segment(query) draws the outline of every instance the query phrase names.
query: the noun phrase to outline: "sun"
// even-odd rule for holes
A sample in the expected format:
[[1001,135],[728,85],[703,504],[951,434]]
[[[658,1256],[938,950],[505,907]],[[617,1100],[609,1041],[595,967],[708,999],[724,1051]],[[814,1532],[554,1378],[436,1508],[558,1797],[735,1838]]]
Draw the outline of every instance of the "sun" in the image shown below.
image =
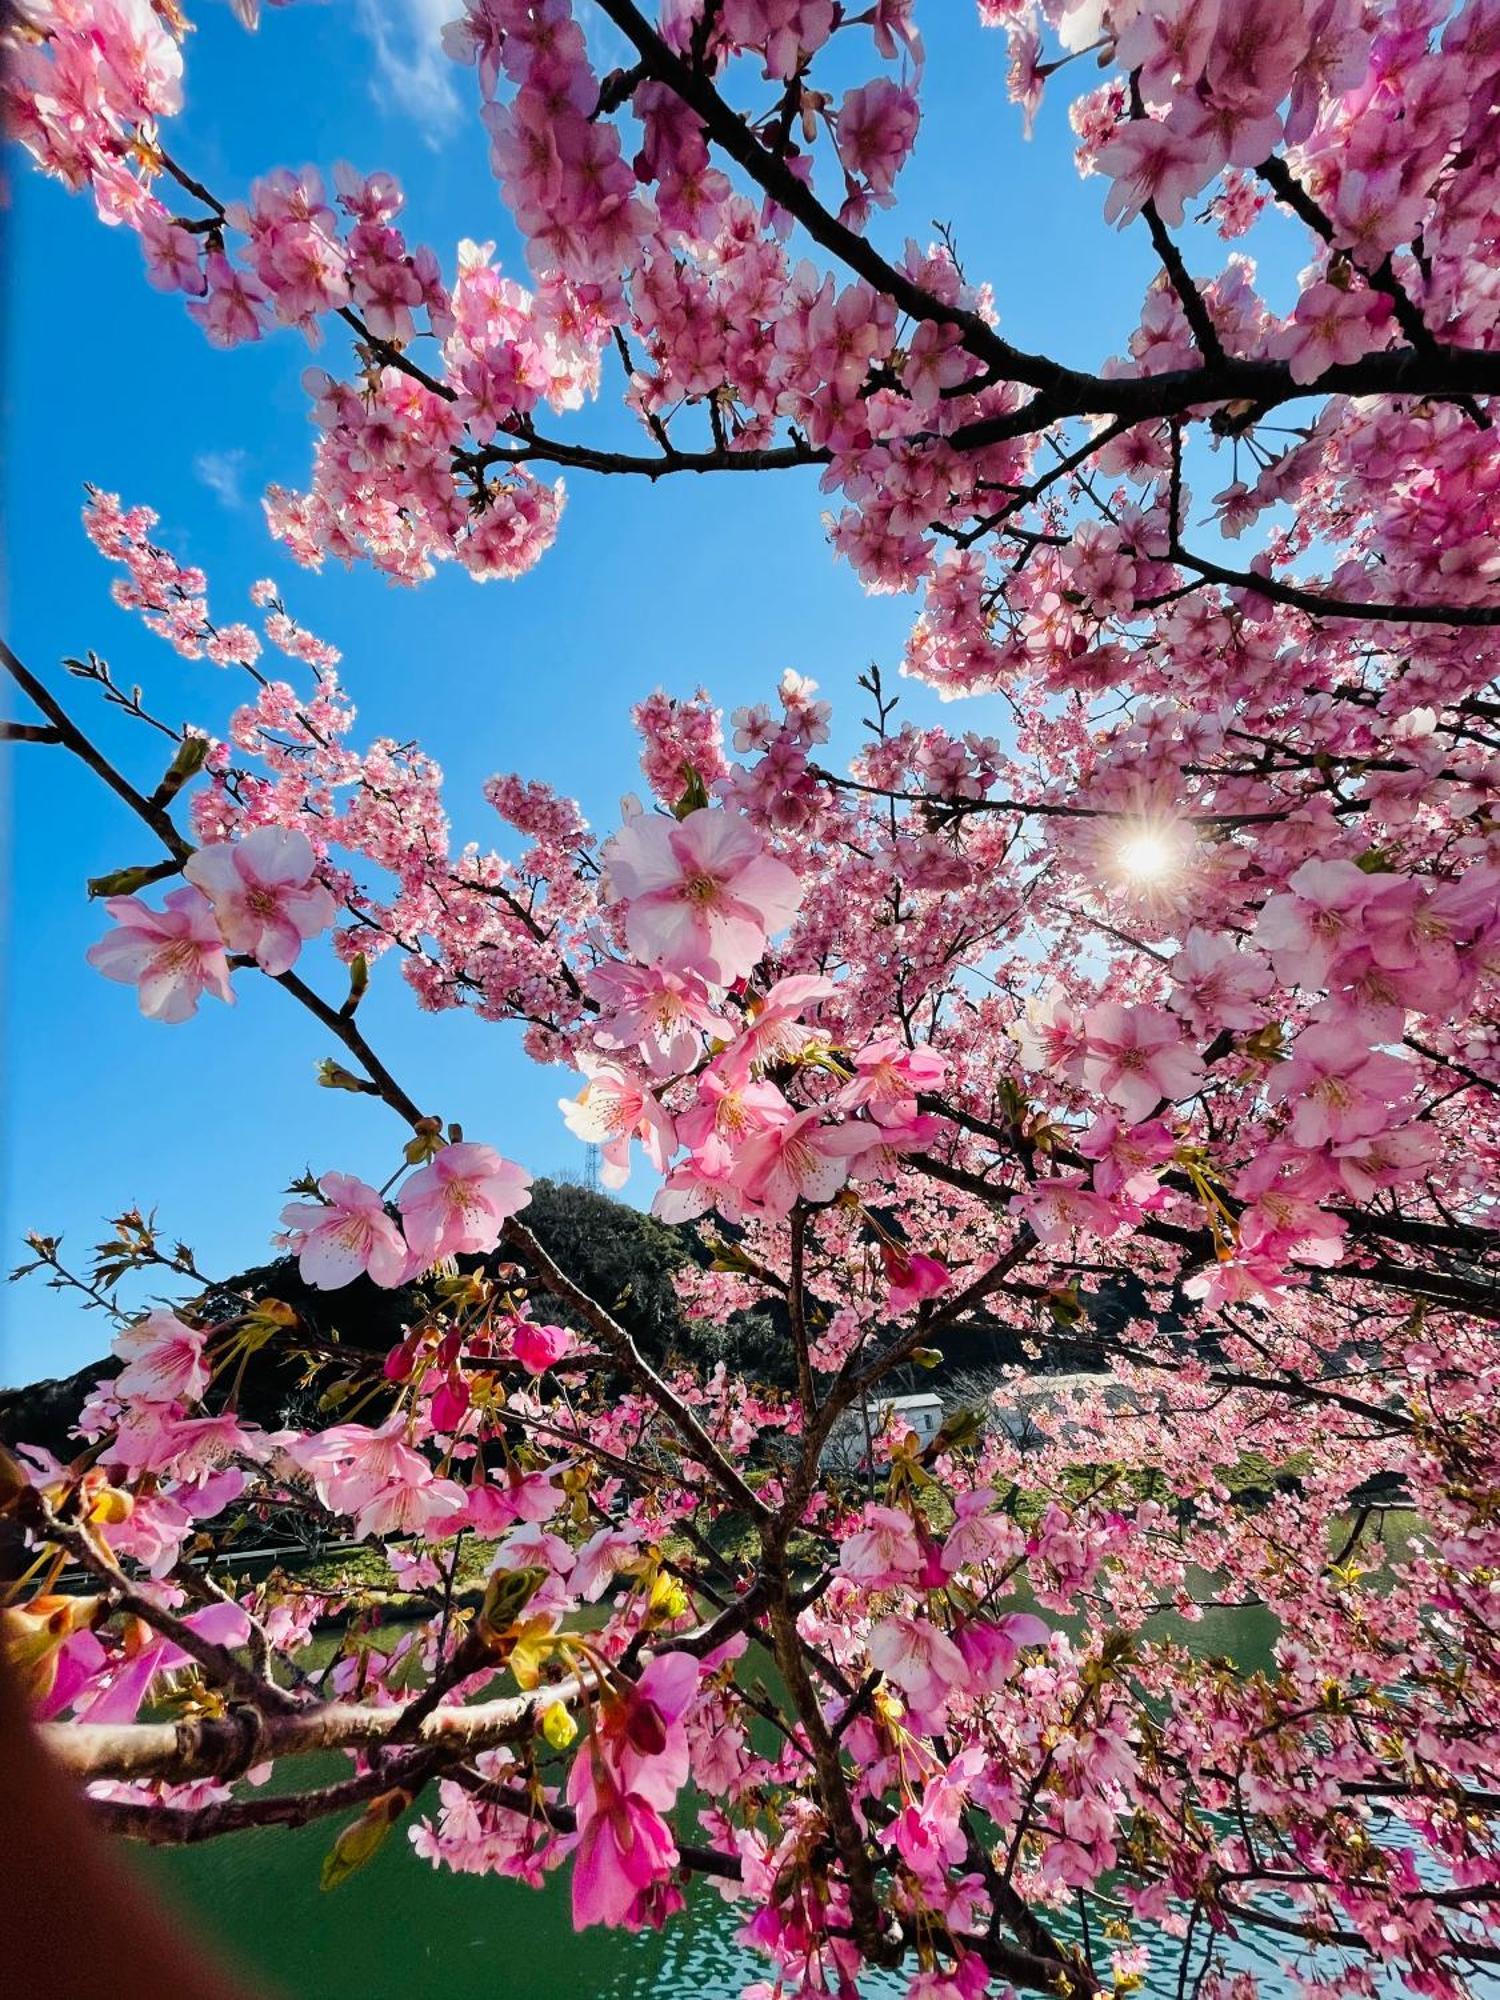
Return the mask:
[[1117,872],[1131,882],[1143,886],[1158,884],[1174,871],[1180,859],[1175,843],[1162,833],[1148,828],[1140,828],[1128,834],[1115,848],[1114,859]]

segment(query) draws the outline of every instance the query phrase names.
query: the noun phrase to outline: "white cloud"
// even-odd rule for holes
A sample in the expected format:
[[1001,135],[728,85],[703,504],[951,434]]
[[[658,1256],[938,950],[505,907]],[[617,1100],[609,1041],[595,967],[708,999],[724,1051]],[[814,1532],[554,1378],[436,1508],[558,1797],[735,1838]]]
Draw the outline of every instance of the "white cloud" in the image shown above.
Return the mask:
[[636,58],[635,48],[609,18],[591,7],[586,12],[581,22],[588,57],[596,72],[602,77],[614,69],[629,67]]
[[461,105],[454,83],[454,65],[441,49],[442,26],[462,13],[460,0],[358,0],[358,22],[372,47],[377,73],[373,87],[377,102],[397,108],[425,125],[430,144],[453,124]]
[[196,476],[226,508],[237,509],[245,505],[241,482],[247,459],[246,451],[239,449],[221,451],[206,451],[195,456],[193,468]]

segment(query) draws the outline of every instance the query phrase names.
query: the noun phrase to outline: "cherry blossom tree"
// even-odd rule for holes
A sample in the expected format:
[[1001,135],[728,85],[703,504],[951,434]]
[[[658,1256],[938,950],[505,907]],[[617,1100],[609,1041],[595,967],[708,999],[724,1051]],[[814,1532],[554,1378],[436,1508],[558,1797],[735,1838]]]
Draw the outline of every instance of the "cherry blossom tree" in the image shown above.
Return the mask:
[[[36,164],[138,236],[149,283],[180,294],[212,344],[325,333],[308,488],[265,496],[270,531],[300,564],[364,563],[409,586],[451,560],[480,580],[521,574],[566,530],[563,480],[822,471],[831,543],[865,588],[917,599],[901,673],[977,706],[972,729],[914,727],[878,670],[863,679],[866,740],[833,769],[829,704],[796,672],[726,721],[708,697],[640,702],[647,806],[608,829],[524,774],[490,781],[500,847],[454,833],[437,766],[412,744],[359,743],[336,652],[258,585],[259,628],[210,615],[207,579],[156,543],[149,509],[92,491],[85,522],[124,603],[179,652],[239,676],[240,704],[179,730],[87,657],[73,678],[142,724],[141,770],[120,768],[32,666],[2,653],[29,718],[6,733],[88,764],[154,851],[107,880],[94,966],[180,1032],[248,979],[275,982],[333,1048],[321,1075],[394,1114],[385,1185],[331,1167],[280,1220],[309,1285],[411,1287],[412,1320],[383,1361],[328,1342],[274,1297],[238,1299],[143,1227],[108,1262],[176,1273],[178,1309],[126,1320],[69,1464],[33,1450],[5,1466],[3,1508],[30,1547],[6,1629],[51,1747],[106,1828],[159,1844],[329,1817],[335,1884],[398,1826],[427,1864],[538,1881],[566,1870],[578,1924],[664,1925],[698,1874],[738,1908],[775,1993],[851,1993],[862,1967],[903,1968],[913,2000],[1129,1992],[1147,1970],[1210,2000],[1261,1990],[1227,1946],[1262,1937],[1316,1993],[1469,1995],[1500,1961],[1500,1260],[1496,1254],[1500,515],[1500,9],[1490,0],[979,0],[1008,52],[1018,116],[1095,62],[1070,116],[1104,221],[1149,234],[1159,273],[1094,375],[1012,345],[997,295],[943,241],[876,249],[920,129],[923,50],[915,0],[581,0],[469,0],[444,43],[472,75],[500,189],[527,247],[525,283],[480,246],[416,243],[391,176],[269,168],[248,190],[208,188],[168,137],[184,91],[183,21],[165,0],[22,0],[9,27],[8,117]],[[530,1056],[580,1073],[565,1118],[702,1247],[684,1290],[705,1322],[770,1305],[787,1331],[790,1389],[655,1364],[527,1227],[528,1175],[393,1073],[359,1024],[369,982],[401,976],[421,1007],[521,1023]],[[316,1678],[306,1648],[338,1594],[235,1570],[245,1525],[275,1509],[374,1543],[425,1611],[383,1650],[348,1647]],[[1030,1438],[961,1409],[925,1444],[882,1415],[895,1388],[981,1314],[1012,1330],[1037,1372],[1104,1354],[1109,1371],[1029,1409]],[[1195,275],[1173,234],[1193,209],[1234,242],[1276,209],[1308,246],[1293,310],[1272,312],[1243,253]],[[319,1417],[272,1432],[240,1415],[244,1367],[267,1347],[304,1365]],[[1248,1604],[1274,1615],[1274,1656],[1239,1667],[1182,1641],[1206,1608]],[[618,369],[642,435],[633,453],[591,445],[584,413]],[[886,1434],[864,1477],[824,1469],[851,1420]],[[466,1536],[495,1544],[477,1605],[453,1587]],[[1367,1495],[1398,1484],[1416,1526],[1386,1544]],[[599,76],[582,28],[611,22],[630,59]],[[1251,1457],[1285,1474],[1257,1508],[1231,1492]],[[351,1761],[334,1783],[297,1782],[298,1758],[337,1749]]]

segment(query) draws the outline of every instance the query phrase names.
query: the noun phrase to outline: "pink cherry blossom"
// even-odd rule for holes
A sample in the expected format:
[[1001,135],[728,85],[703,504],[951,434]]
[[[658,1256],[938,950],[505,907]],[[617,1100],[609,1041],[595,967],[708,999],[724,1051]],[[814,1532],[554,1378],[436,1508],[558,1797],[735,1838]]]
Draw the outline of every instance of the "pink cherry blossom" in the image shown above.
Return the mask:
[[237,843],[205,845],[186,861],[184,875],[208,896],[224,943],[234,952],[251,954],[265,972],[277,977],[295,963],[303,942],[327,928],[334,921],[335,907],[331,893],[315,878],[316,858],[309,839],[299,830],[268,826],[255,828]]
[[668,1877],[679,1856],[667,1824],[647,1799],[623,1786],[592,1737],[574,1760],[566,1794],[577,1815],[578,1839],[572,1867],[572,1909],[575,1928],[582,1929],[594,1924],[628,1925],[647,1891]]
[[108,978],[137,985],[140,1012],[149,1018],[175,1023],[192,1017],[205,990],[231,1005],[234,999],[224,945],[208,899],[191,885],[168,893],[163,911],[154,911],[136,896],[107,897],[104,907],[117,926],[86,951],[88,962]]
[[1391,312],[1391,302],[1382,294],[1350,289],[1324,281],[1299,294],[1290,324],[1272,339],[1272,352],[1288,362],[1292,379],[1300,384],[1312,383],[1330,367],[1356,360],[1382,341]]
[[610,1187],[622,1186],[629,1177],[629,1155],[632,1138],[640,1138],[656,1171],[664,1172],[675,1143],[672,1121],[656,1097],[615,1064],[580,1051],[575,1060],[588,1082],[576,1098],[558,1100],[567,1126],[578,1138],[601,1147],[604,1163],[603,1178]]
[[[154,1639],[93,1685],[93,1691],[84,1699],[74,1699],[74,1719],[99,1726],[134,1721],[158,1675],[188,1666],[192,1656],[168,1639]],[[212,1604],[189,1613],[182,1622],[199,1637],[218,1646],[244,1645],[250,1634],[250,1620],[241,1606],[234,1603]]]
[[919,1095],[936,1093],[942,1086],[946,1065],[938,1051],[923,1047],[910,1048],[895,1035],[876,1036],[855,1054],[855,1075],[841,1094],[841,1101],[848,1109],[868,1105],[870,1113],[880,1124],[901,1125],[917,1115]]
[[941,1565],[949,1575],[964,1569],[1014,1558],[1024,1545],[1024,1538],[1012,1518],[994,1511],[992,1495],[982,1487],[959,1495],[955,1508],[955,1519],[942,1548]]
[[725,31],[737,44],[758,48],[765,56],[765,76],[790,78],[803,56],[816,52],[833,30],[838,15],[834,0],[725,0],[722,11]]
[[1279,979],[1314,989],[1326,983],[1335,958],[1358,934],[1363,912],[1378,888],[1374,878],[1351,862],[1310,860],[1289,875],[1287,892],[1270,896],[1262,908],[1256,934],[1258,942],[1268,951]]
[[1144,118],[1126,124],[1096,156],[1099,169],[1114,182],[1105,206],[1105,219],[1124,226],[1151,201],[1164,223],[1181,225],[1186,198],[1201,191],[1223,160],[1215,161],[1213,145],[1199,132],[1191,131],[1172,120],[1162,121]]
[[510,1347],[520,1365],[535,1375],[543,1374],[571,1352],[576,1345],[576,1336],[568,1329],[559,1325],[541,1324],[524,1318],[512,1322],[509,1332]]
[[844,1538],[839,1553],[839,1566],[845,1574],[875,1588],[891,1585],[915,1573],[923,1562],[923,1552],[911,1516],[898,1508],[871,1506],[864,1510],[862,1527]]
[[1270,969],[1262,955],[1236,947],[1231,941],[1195,927],[1184,939],[1169,968],[1174,988],[1167,1004],[1184,1016],[1195,1033],[1210,1037],[1222,1028],[1241,1031],[1256,1027],[1265,1017],[1265,1009],[1257,1004],[1269,994],[1273,983]]
[[750,972],[764,951],[768,936],[791,921],[802,894],[793,871],[768,853],[755,831],[737,814],[701,807],[680,822],[644,815],[626,823],[609,848],[610,879],[615,897],[624,902],[626,935],[632,951],[645,961],[726,984]]
[[671,1168],[652,1202],[652,1214],[662,1221],[674,1224],[689,1221],[714,1208],[727,1219],[738,1220],[743,1212],[740,1189],[742,1169],[740,1160],[722,1136],[711,1130],[705,1138],[697,1142],[686,1159]]
[[1142,1204],[1150,1199],[1157,1186],[1155,1170],[1172,1158],[1178,1143],[1170,1127],[1160,1119],[1129,1127],[1112,1112],[1097,1119],[1089,1131],[1078,1138],[1077,1149],[1084,1157],[1094,1161],[1093,1185],[1102,1196],[1113,1196],[1123,1192],[1129,1200]]
[[700,1035],[726,1042],[735,1038],[733,1023],[717,1011],[702,980],[693,974],[682,975],[658,966],[644,967],[606,962],[592,969],[585,984],[604,1012],[594,1040],[604,1049],[635,1049],[653,1076],[679,1075],[691,1067],[701,1048]]
[[670,1807],[690,1774],[689,1744],[683,1717],[698,1694],[702,1670],[698,1660],[683,1651],[664,1651],[648,1662],[633,1684],[621,1687],[604,1709],[600,1731],[601,1750],[624,1788],[662,1812]]
[[1082,1071],[1085,1083],[1113,1100],[1133,1123],[1147,1118],[1163,1100],[1173,1102],[1192,1097],[1202,1084],[1204,1064],[1184,1039],[1177,1023],[1160,1008],[1127,1006],[1107,1001],[1089,1010],[1084,1021],[1087,1049]]
[[199,1402],[210,1381],[210,1367],[204,1355],[204,1335],[167,1311],[157,1310],[124,1329],[114,1340],[113,1352],[126,1362],[113,1384],[116,1395],[149,1403]]
[[261,338],[269,297],[263,286],[245,270],[234,265],[222,251],[209,251],[206,261],[207,296],[189,301],[188,311],[198,320],[211,344],[226,348]]
[[674,1126],[678,1142],[701,1156],[711,1140],[718,1140],[725,1149],[738,1147],[745,1138],[788,1122],[794,1115],[791,1104],[775,1083],[744,1074],[744,1037],[719,1061],[699,1074],[696,1081],[696,1100],[678,1115]]
[[1297,1145],[1315,1147],[1330,1141],[1340,1145],[1379,1133],[1390,1120],[1390,1106],[1407,1096],[1414,1080],[1411,1065],[1398,1057],[1360,1045],[1344,1028],[1330,1022],[1306,1028],[1297,1038],[1290,1061],[1275,1067],[1268,1081],[1268,1093],[1275,1102],[1292,1104],[1291,1136]]
[[450,1144],[402,1184],[398,1197],[404,1235],[412,1253],[429,1264],[453,1256],[491,1251],[498,1242],[503,1222],[530,1202],[531,1176],[487,1146],[466,1142]]
[[378,1429],[352,1422],[318,1434],[290,1447],[290,1455],[312,1479],[325,1506],[351,1518],[358,1538],[418,1533],[453,1520],[464,1508],[464,1493],[452,1480],[437,1477],[426,1459],[406,1441],[404,1421],[399,1412]]
[[951,1285],[951,1272],[941,1260],[919,1252],[908,1252],[882,1242],[881,1257],[889,1287],[887,1303],[892,1314],[900,1314],[913,1309],[924,1300],[940,1296]]
[[888,201],[896,179],[915,142],[920,115],[915,95],[883,77],[845,93],[836,120],[839,156],[848,174],[862,178],[877,201]]
[[1008,1030],[1028,1067],[1040,1070],[1053,1070],[1075,1081],[1082,1081],[1088,1041],[1081,1014],[1058,987],[1028,1001],[1024,1016],[1010,1024]]
[[993,1689],[1000,1687],[1009,1677],[1023,1648],[1046,1644],[1051,1635],[1046,1623],[1031,1613],[1008,1613],[993,1619],[972,1618],[957,1628],[954,1637],[975,1685]]
[[154,288],[165,291],[180,291],[193,295],[201,294],[205,287],[199,240],[164,213],[149,209],[141,216],[140,233],[148,280]]
[[1408,1124],[1334,1144],[1331,1163],[1351,1201],[1368,1201],[1378,1188],[1393,1186],[1416,1178],[1435,1161],[1439,1148],[1436,1136],[1428,1127]]
[[1025,1219],[1040,1243],[1047,1245],[1065,1242],[1075,1231],[1107,1238],[1121,1226],[1122,1216],[1111,1201],[1089,1189],[1082,1173],[1049,1174],[1016,1195],[1012,1204],[1016,1213]]
[[892,1615],[871,1628],[867,1644],[871,1665],[902,1690],[925,1717],[939,1714],[953,1691],[967,1681],[969,1669],[961,1651],[950,1637],[925,1619]]
[[726,1074],[740,1076],[752,1069],[773,1067],[796,1058],[808,1045],[818,1039],[818,1031],[805,1023],[801,1017],[835,992],[834,982],[819,975],[798,974],[772,981],[765,993],[752,1001],[747,1024],[722,1061]]
[[770,1217],[786,1216],[797,1201],[822,1202],[830,1200],[847,1181],[853,1162],[880,1142],[880,1128],[852,1123],[827,1125],[817,1111],[809,1111],[754,1135],[742,1147],[735,1180],[745,1206]]
[[411,1262],[410,1251],[398,1225],[387,1215],[379,1193],[354,1176],[330,1171],[317,1182],[322,1202],[291,1203],[281,1211],[289,1248],[296,1255],[303,1280],[319,1289],[338,1289],[364,1273],[376,1284],[391,1288],[404,1282]]

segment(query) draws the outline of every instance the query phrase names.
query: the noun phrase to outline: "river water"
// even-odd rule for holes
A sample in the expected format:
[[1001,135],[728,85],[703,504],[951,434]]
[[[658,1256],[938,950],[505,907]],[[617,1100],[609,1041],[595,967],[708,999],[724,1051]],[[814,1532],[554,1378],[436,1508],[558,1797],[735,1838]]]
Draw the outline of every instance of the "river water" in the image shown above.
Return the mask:
[[[695,1884],[687,1912],[661,1935],[572,1930],[566,1865],[540,1892],[494,1877],[456,1876],[415,1859],[399,1826],[372,1862],[333,1893],[320,1892],[318,1871],[339,1823],[325,1822],[299,1829],[266,1829],[184,1850],[130,1850],[132,1865],[240,1969],[286,2000],[475,2000],[729,2000],[766,1974],[765,1961],[734,1942],[746,1909],[725,1904],[710,1884]],[[1192,1626],[1172,1621],[1173,1633],[1205,1653],[1233,1656],[1248,1669],[1267,1660],[1273,1631],[1266,1613],[1214,1611]],[[1292,1990],[1273,1970],[1286,1947],[1249,1940],[1223,1946],[1228,1963],[1261,1971],[1268,1994]],[[1164,1940],[1145,1990],[1155,2000],[1177,1995],[1179,1948]],[[861,1987],[871,2000],[891,2000],[905,1992],[906,1980],[872,1975]]]
[[[687,1910],[662,1935],[572,1930],[566,1865],[538,1892],[499,1878],[435,1872],[408,1852],[398,1830],[366,1869],[328,1895],[318,1890],[319,1865],[334,1835],[331,1824],[293,1830],[262,1830],[191,1850],[132,1854],[136,1865],[240,1971],[260,1977],[268,1994],[287,2000],[510,2000],[731,2000],[767,1973],[766,1961],[734,1941],[747,1910],[726,1905],[710,1887],[694,1885]],[[1252,1939],[1222,1946],[1226,1963],[1259,1970],[1266,1994],[1291,1994],[1291,1983],[1275,1973],[1282,1948]],[[1144,1990],[1154,2000],[1177,2000],[1180,1946],[1165,1940]],[[888,1975],[869,1975],[860,1985],[868,2000],[898,2000],[908,1981]]]

